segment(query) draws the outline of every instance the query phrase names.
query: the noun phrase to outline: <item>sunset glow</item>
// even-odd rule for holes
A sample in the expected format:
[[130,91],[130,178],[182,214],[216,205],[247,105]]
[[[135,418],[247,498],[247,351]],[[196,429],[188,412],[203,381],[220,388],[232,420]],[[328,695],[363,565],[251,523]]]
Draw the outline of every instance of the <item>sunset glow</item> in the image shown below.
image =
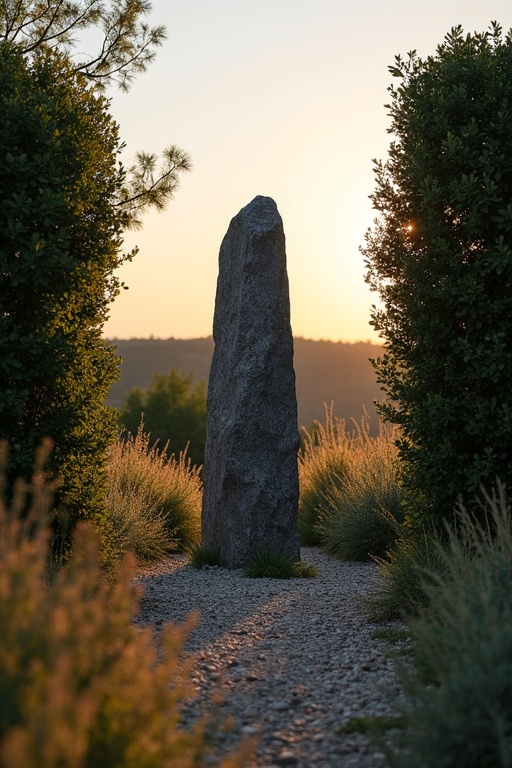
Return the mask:
[[219,247],[231,219],[258,194],[273,196],[283,219],[286,233],[293,334],[310,338],[340,340],[378,340],[369,323],[371,305],[378,300],[365,283],[363,258],[358,249],[374,216],[369,198],[373,187],[372,158],[384,159],[391,139],[387,131],[387,89],[393,79],[387,70],[395,55],[416,48],[422,57],[432,53],[452,26],[461,23],[467,31],[486,29],[492,19],[498,19],[506,30],[512,25],[512,9],[505,0],[430,3],[365,0],[355,5],[332,0],[262,0],[258,3],[230,0],[214,4],[211,0],[153,0],[152,23],[166,23],[170,38],[147,73],[140,76],[128,94],[112,93],[112,110],[127,144],[126,165],[138,149],[156,152],[173,142],[191,154],[193,166],[165,213],[147,215],[143,230],[126,234],[126,247],[140,246],[136,259],[122,268],[121,277],[130,288],[117,298],[104,332],[110,337],[163,337],[190,338],[211,335]]

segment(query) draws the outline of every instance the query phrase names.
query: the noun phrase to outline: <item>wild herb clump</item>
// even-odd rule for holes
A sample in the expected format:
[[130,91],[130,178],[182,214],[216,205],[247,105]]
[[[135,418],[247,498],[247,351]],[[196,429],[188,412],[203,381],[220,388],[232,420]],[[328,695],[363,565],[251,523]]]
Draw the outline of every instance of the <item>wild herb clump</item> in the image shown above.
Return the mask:
[[364,561],[385,555],[400,537],[404,513],[402,503],[402,493],[398,480],[398,470],[397,451],[391,430],[382,426],[377,437],[370,436],[367,422],[363,421],[362,425],[348,434],[347,470],[342,481],[327,488],[325,494],[326,504],[321,512],[318,525],[323,546],[330,552],[344,560]]
[[421,610],[418,618],[409,621],[416,650],[416,664],[402,671],[402,681],[407,698],[404,713],[410,726],[399,743],[400,749],[388,757],[393,768],[480,768],[485,765],[506,768],[512,764],[512,519],[510,501],[503,485],[498,485],[496,493],[484,496],[477,516],[462,507],[455,514],[456,529],[450,531],[446,548],[438,552],[444,563],[444,574],[428,573],[424,588],[429,606]]
[[302,450],[299,456],[299,478],[300,488],[299,511],[299,532],[301,544],[305,546],[321,545],[322,541],[318,525],[320,515],[327,505],[327,494],[341,484],[347,469],[347,436],[344,422],[333,417],[332,409],[326,409],[325,425],[315,421],[314,428],[309,431],[303,430],[302,437]]
[[426,586],[432,576],[428,577],[427,573],[441,575],[446,571],[445,561],[441,555],[442,542],[432,531],[420,533],[402,527],[396,541],[383,557],[375,557],[379,570],[380,578],[363,599],[362,606],[365,612],[372,621],[390,621],[400,619],[417,614],[420,609],[429,603]]
[[[180,723],[180,705],[190,692],[190,667],[179,657],[189,627],[165,627],[159,635],[158,648],[151,627],[137,628],[133,621],[142,592],[134,584],[130,561],[124,561],[115,581],[106,579],[100,564],[98,542],[91,524],[81,523],[75,530],[73,552],[67,564],[50,578],[48,567],[48,549],[50,534],[47,522],[52,492],[45,486],[43,472],[38,470],[31,483],[17,483],[13,504],[8,508],[0,499],[0,625],[3,631],[0,646],[0,768],[90,768],[196,768],[206,764],[207,745],[203,724],[186,731]],[[27,507],[27,493],[31,501],[29,514],[23,521],[17,512]],[[239,758],[224,762],[225,768],[243,764]]]

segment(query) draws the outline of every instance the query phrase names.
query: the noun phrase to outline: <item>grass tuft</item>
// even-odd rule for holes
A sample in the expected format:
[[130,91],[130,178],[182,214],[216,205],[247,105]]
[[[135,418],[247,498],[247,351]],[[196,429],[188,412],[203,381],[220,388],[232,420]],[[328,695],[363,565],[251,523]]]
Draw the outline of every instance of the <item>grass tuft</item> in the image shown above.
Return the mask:
[[381,578],[362,600],[362,608],[370,620],[379,622],[401,620],[408,616],[417,614],[429,601],[426,585],[433,577],[426,574],[443,574],[446,569],[445,561],[441,554],[439,539],[425,532],[423,536],[414,535],[406,529],[402,529],[401,536],[385,558],[375,558],[378,565]]
[[249,558],[244,568],[244,576],[251,578],[274,578],[279,579],[302,578],[312,578],[317,576],[317,571],[315,567],[295,560],[292,556],[287,553],[266,549],[256,553]]
[[344,725],[337,729],[337,733],[346,735],[350,734],[359,733],[374,735],[382,734],[394,729],[403,729],[407,727],[409,721],[403,716],[399,716],[384,715],[380,716],[361,716],[355,717],[350,720]]
[[205,566],[218,566],[220,562],[220,553],[218,548],[213,550],[205,548],[202,544],[196,543],[187,550],[190,560],[191,566],[197,569],[201,569]]
[[348,440],[344,422],[332,417],[332,407],[326,410],[325,426],[315,420],[312,431],[302,430],[302,450],[299,456],[299,472],[300,492],[298,524],[301,546],[319,546],[323,543],[318,525],[319,517],[328,505],[327,494],[341,485],[348,468]]
[[393,644],[394,643],[402,643],[411,639],[411,634],[409,630],[399,629],[392,627],[386,627],[375,630],[371,633],[372,639]]

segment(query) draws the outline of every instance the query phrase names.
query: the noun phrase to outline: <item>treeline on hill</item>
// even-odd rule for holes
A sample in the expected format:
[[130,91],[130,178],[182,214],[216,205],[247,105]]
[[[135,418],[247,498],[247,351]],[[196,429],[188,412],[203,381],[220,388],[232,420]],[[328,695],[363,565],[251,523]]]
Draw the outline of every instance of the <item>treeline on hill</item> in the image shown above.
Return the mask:
[[[353,418],[359,423],[366,409],[369,417],[371,433],[375,434],[378,430],[374,401],[383,398],[369,359],[381,355],[381,346],[367,342],[349,343],[311,340],[297,337],[294,341],[295,354],[294,359],[298,405],[298,423],[309,428],[314,420],[323,421],[325,417],[325,405],[333,404],[333,415],[350,423]],[[155,371],[167,373],[172,369],[194,374],[194,380],[207,382],[214,345],[212,337],[186,340],[180,339],[140,339],[116,340],[112,342],[122,360],[120,381],[112,385],[107,398],[107,404],[119,408],[130,389],[136,387],[147,388]]]

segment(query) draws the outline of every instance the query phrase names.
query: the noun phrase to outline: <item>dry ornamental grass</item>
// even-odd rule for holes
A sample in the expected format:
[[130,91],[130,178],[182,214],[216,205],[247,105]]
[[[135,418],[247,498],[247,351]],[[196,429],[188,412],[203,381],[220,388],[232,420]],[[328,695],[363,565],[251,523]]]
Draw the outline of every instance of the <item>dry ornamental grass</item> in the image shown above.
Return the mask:
[[326,410],[326,426],[318,424],[313,434],[305,436],[304,450],[300,458],[301,494],[299,516],[302,543],[317,543],[342,559],[360,561],[383,555],[389,550],[400,535],[400,525],[403,520],[402,496],[398,482],[397,452],[392,431],[382,426],[377,437],[370,436],[367,419],[360,426],[348,431],[344,421],[332,417],[331,410]]
[[109,453],[107,469],[107,503],[112,531],[112,546],[119,559],[125,551],[132,551],[141,564],[163,559],[170,551],[184,551],[200,541],[201,488],[200,467],[191,466],[185,452],[167,457],[166,446],[160,451],[157,446],[149,447],[150,435],[145,434],[141,425],[136,436],[130,435],[112,445]]

